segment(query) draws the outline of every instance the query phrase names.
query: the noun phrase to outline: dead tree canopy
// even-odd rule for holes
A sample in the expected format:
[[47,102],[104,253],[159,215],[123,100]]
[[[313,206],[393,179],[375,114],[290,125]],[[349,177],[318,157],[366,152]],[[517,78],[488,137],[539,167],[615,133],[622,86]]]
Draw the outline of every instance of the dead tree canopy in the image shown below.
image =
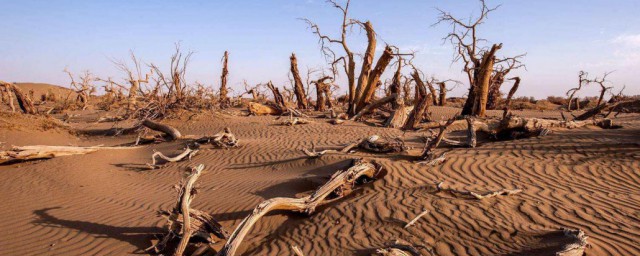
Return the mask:
[[462,60],[464,63],[463,71],[467,74],[469,85],[468,97],[465,103],[462,111],[462,115],[484,116],[487,108],[489,88],[494,74],[495,64],[505,62],[509,59],[515,60],[523,55],[510,58],[500,59],[496,59],[496,52],[502,48],[502,44],[494,44],[490,47],[484,47],[478,44],[485,40],[478,37],[476,29],[489,16],[487,15],[499,7],[490,8],[486,6],[485,0],[481,0],[481,14],[476,18],[471,18],[466,22],[460,19],[453,17],[450,13],[440,10],[440,15],[436,24],[447,23],[452,26],[452,31],[443,39],[450,41],[454,47],[455,53],[454,61]]
[[305,92],[302,80],[299,72],[298,67],[297,59],[294,53],[291,54],[290,61],[291,66],[290,68],[293,78],[294,86],[294,90],[297,102],[298,109],[304,109],[308,108],[307,96]]
[[603,101],[604,96],[606,92],[612,89],[614,87],[609,87],[605,85],[610,82],[606,80],[608,75],[609,75],[613,72],[605,72],[602,77],[596,77],[593,79],[587,79],[587,83],[595,83],[599,85],[600,87],[600,93],[596,106],[600,106]]
[[[584,71],[580,71],[578,75],[578,83],[577,87],[569,89],[566,93],[568,97],[567,106],[567,110],[570,111],[572,110],[572,102],[575,98],[574,98],[577,92],[581,90],[584,85],[588,84],[588,73]],[[576,99],[576,109],[579,109],[579,101]]]
[[[318,36],[322,52],[336,70],[335,66],[341,64],[344,68],[347,77],[348,85],[348,108],[347,113],[351,117],[368,105],[372,100],[379,83],[380,77],[393,57],[393,52],[391,47],[387,46],[378,60],[374,68],[372,69],[373,62],[376,46],[376,34],[370,22],[363,22],[349,18],[348,13],[351,0],[347,0],[344,5],[339,4],[334,0],[327,1],[335,8],[341,11],[342,15],[341,31],[339,39],[333,38],[321,33],[319,26],[308,19],[305,20],[314,34]],[[356,62],[354,57],[355,55],[351,50],[347,42],[347,32],[355,25],[359,25],[367,32],[367,47],[363,55],[363,60],[361,68],[361,72],[356,86],[356,77],[355,70]],[[336,44],[340,45],[343,51],[342,55],[336,53],[329,45]]]

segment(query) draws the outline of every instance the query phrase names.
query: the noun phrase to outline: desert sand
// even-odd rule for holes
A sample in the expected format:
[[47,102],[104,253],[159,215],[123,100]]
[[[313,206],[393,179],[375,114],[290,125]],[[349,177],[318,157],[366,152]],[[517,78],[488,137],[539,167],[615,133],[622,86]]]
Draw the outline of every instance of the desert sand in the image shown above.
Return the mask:
[[[373,159],[385,167],[386,175],[343,199],[321,207],[310,216],[286,212],[272,213],[261,219],[247,236],[237,252],[242,255],[294,255],[290,246],[298,246],[305,255],[370,255],[390,241],[398,239],[414,245],[424,255],[547,255],[562,244],[561,228],[582,229],[589,237],[588,255],[640,255],[640,114],[624,114],[615,119],[622,129],[603,130],[597,127],[557,130],[546,136],[510,141],[480,141],[477,148],[440,147],[439,152],[447,152],[447,162],[433,167],[415,164],[402,155],[357,153],[328,155],[310,160],[299,150],[314,144],[318,147],[337,147],[370,135],[401,136],[412,149],[406,154],[419,154],[425,132],[406,132],[359,122],[330,125],[326,119],[312,118],[313,123],[296,126],[279,126],[273,117],[242,116],[243,109],[233,109],[224,113],[185,113],[181,119],[162,121],[179,129],[183,134],[212,135],[228,126],[240,141],[238,149],[203,149],[191,160],[166,164],[162,168],[151,170],[146,167],[154,150],[175,156],[185,146],[180,142],[167,142],[126,150],[102,150],[92,153],[0,166],[0,200],[4,203],[0,211],[0,255],[119,255],[142,254],[164,230],[165,219],[155,215],[159,209],[170,209],[175,203],[174,185],[183,178],[189,165],[205,164],[204,172],[198,181],[199,193],[191,206],[210,213],[230,232],[261,202],[272,197],[296,197],[314,190],[338,170],[347,168],[351,158]],[[0,145],[4,151],[14,145],[119,145],[134,142],[136,135],[104,136],[99,133],[111,127],[112,123],[95,123],[95,119],[103,114],[93,111],[79,111],[63,126],[46,118],[4,113],[0,119]],[[522,189],[520,194],[476,200],[436,191],[435,183],[440,181],[454,189],[483,192],[504,189]],[[443,120],[458,113],[459,109],[447,107],[431,107],[432,116]],[[559,111],[513,111],[520,116],[559,118]],[[429,211],[407,229],[404,225],[425,210]],[[449,130],[464,130],[464,127],[450,127]],[[213,246],[219,249],[224,241]]]

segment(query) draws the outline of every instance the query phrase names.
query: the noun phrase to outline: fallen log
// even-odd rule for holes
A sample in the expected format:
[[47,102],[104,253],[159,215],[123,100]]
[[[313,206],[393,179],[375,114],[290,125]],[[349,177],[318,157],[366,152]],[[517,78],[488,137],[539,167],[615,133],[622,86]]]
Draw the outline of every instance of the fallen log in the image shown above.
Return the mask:
[[48,159],[56,157],[91,153],[103,149],[133,149],[138,147],[103,147],[99,146],[85,147],[63,146],[32,145],[34,146],[15,146],[10,150],[4,151],[0,151],[0,165],[32,160],[43,159]]
[[223,131],[216,134],[212,136],[207,136],[196,139],[195,142],[202,144],[210,144],[215,147],[222,148],[227,148],[236,147],[239,145],[239,141],[236,137],[230,130],[227,126]]
[[442,140],[442,139],[447,128],[452,124],[453,124],[454,120],[455,119],[451,118],[442,126],[440,128],[438,135],[433,139],[428,139],[421,155],[419,156],[418,160],[422,162],[427,161],[428,165],[432,165],[431,160],[435,160],[435,156],[434,151],[438,146]]
[[472,191],[458,190],[450,188],[444,188],[443,185],[444,182],[439,182],[436,184],[437,192],[448,192],[452,194],[466,197],[470,197],[479,200],[499,196],[507,196],[517,194],[523,191],[519,189],[503,189],[496,191],[491,191],[483,194],[481,193],[477,193]]
[[171,126],[152,121],[148,119],[144,119],[142,123],[143,126],[148,128],[152,130],[158,131],[163,133],[170,137],[171,140],[174,140],[182,138],[182,135],[179,130]]
[[167,218],[167,226],[168,231],[161,241],[146,249],[147,252],[152,250],[156,253],[160,253],[166,250],[166,246],[177,238],[181,239],[173,255],[181,256],[191,240],[196,240],[201,243],[200,248],[195,250],[200,251],[208,249],[209,244],[213,243],[213,236],[223,239],[228,238],[228,233],[210,214],[194,209],[190,209],[190,202],[194,199],[197,192],[194,185],[205,166],[201,164],[196,167],[191,169],[191,173],[186,181],[183,180],[179,186],[177,201],[171,212],[165,211],[159,213]]
[[373,135],[355,142],[336,150],[332,149],[325,150],[318,152],[315,149],[315,145],[312,145],[312,149],[302,149],[303,153],[308,156],[312,158],[319,157],[326,154],[335,153],[350,153],[354,149],[361,149],[369,152],[376,153],[387,153],[402,152],[407,150],[408,148],[402,140],[398,138],[384,138],[377,135]]
[[278,197],[267,200],[259,204],[250,215],[245,218],[238,226],[229,238],[225,245],[217,255],[220,256],[230,256],[234,255],[241,242],[258,220],[263,216],[270,212],[278,210],[285,210],[304,213],[308,215],[313,213],[318,206],[329,203],[344,197],[351,193],[356,185],[365,181],[374,179],[381,172],[381,166],[373,162],[358,159],[354,161],[352,167],[346,170],[342,170],[337,172],[331,177],[329,181],[319,188],[311,195],[301,198],[290,198]]
[[310,121],[306,119],[297,117],[293,117],[291,114],[290,118],[285,120],[281,122],[281,125],[286,126],[292,126],[300,124],[306,124],[310,123]]
[[157,151],[152,154],[152,163],[150,164],[146,164],[152,169],[154,169],[159,166],[157,163],[156,158],[160,158],[168,162],[177,162],[183,160],[184,158],[188,158],[190,160],[198,151],[199,150],[194,150],[187,147],[184,152],[183,152],[176,156],[172,157],[168,157],[161,152]]
[[250,114],[259,116],[262,115],[278,115],[282,114],[282,110],[273,106],[271,106],[254,102],[249,102],[248,106],[248,110]]

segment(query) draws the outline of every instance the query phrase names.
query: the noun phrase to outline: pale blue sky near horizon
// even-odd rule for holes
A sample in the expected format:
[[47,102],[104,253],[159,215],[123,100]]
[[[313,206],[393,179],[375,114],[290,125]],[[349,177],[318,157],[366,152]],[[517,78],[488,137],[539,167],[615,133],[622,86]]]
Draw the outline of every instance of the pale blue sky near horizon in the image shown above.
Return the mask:
[[[101,77],[124,78],[110,59],[127,59],[130,48],[146,63],[154,63],[166,69],[176,41],[185,49],[195,51],[187,75],[188,82],[198,82],[219,87],[220,59],[224,50],[229,50],[230,85],[240,90],[244,79],[253,84],[271,80],[281,86],[288,85],[289,55],[294,51],[298,57],[300,68],[304,74],[306,67],[327,67],[320,51],[317,38],[299,18],[306,17],[317,23],[325,33],[338,37],[341,14],[322,0],[224,1],[108,1],[34,0],[12,1],[0,0],[0,13],[3,17],[0,28],[0,80],[20,82],[43,82],[67,86],[69,81],[63,70],[66,66],[75,73],[88,70]],[[626,94],[640,94],[640,8],[640,0],[569,0],[563,1],[487,0],[489,6],[501,5],[479,29],[479,36],[493,42],[505,43],[500,56],[527,53],[524,62],[528,67],[511,74],[522,76],[523,82],[517,95],[541,98],[551,95],[564,95],[566,90],[576,85],[578,71],[585,70],[593,76],[616,70],[609,77],[617,91],[626,84]],[[475,0],[447,1],[443,0],[413,1],[351,0],[350,17],[361,20],[370,20],[379,36],[379,48],[388,43],[406,51],[417,50],[415,64],[426,73],[443,79],[454,78],[467,83],[461,71],[461,63],[451,63],[453,49],[449,43],[443,43],[442,39],[450,30],[449,25],[430,26],[437,21],[438,7],[462,18],[479,13],[479,2]],[[348,39],[354,50],[359,51],[366,47],[364,32],[354,28]],[[581,96],[596,95],[596,84],[582,91]],[[466,92],[465,85],[456,89],[451,95],[460,96]]]

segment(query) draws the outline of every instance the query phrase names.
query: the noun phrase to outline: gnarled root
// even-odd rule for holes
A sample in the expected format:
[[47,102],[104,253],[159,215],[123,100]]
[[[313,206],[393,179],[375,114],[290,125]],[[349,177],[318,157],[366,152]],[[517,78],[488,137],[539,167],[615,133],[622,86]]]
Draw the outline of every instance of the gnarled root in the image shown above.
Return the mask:
[[161,210],[160,214],[166,217],[168,221],[167,226],[168,232],[159,243],[147,248],[147,251],[153,250],[157,253],[163,252],[168,244],[176,238],[180,237],[180,242],[174,254],[181,256],[191,240],[195,240],[204,244],[201,246],[208,246],[208,244],[213,243],[213,236],[223,239],[228,238],[228,233],[210,214],[194,209],[190,209],[190,204],[197,192],[193,185],[201,174],[205,166],[201,164],[194,168],[186,181],[183,180],[177,189],[178,193],[178,199],[174,208],[169,212]]
[[493,191],[482,194],[471,191],[458,190],[450,188],[444,188],[443,185],[444,182],[437,182],[436,187],[438,192],[442,191],[452,193],[450,194],[458,195],[466,197],[470,197],[479,200],[499,196],[507,196],[517,194],[523,191],[520,189],[502,189],[497,191]]
[[301,198],[284,198],[282,197],[269,199],[259,204],[250,215],[245,218],[234,231],[223,248],[217,255],[220,256],[229,256],[234,255],[239,245],[255,223],[263,216],[272,211],[279,210],[286,210],[310,214],[314,212],[317,206],[331,202],[344,197],[353,191],[353,187],[364,180],[374,179],[381,170],[381,167],[375,163],[366,161],[361,160],[354,160],[353,166],[349,169],[336,172],[329,181],[319,188],[311,195]]
[[228,148],[237,147],[239,142],[235,135],[231,132],[229,128],[224,128],[224,130],[212,136],[208,137],[203,137],[195,140],[196,143],[203,144],[210,143],[212,146],[220,148]]
[[143,126],[149,128],[149,129],[161,132],[167,135],[172,140],[174,140],[182,138],[182,133],[181,135],[180,131],[173,127],[168,125],[155,122],[148,119],[144,119],[142,123]]
[[154,154],[152,154],[152,163],[150,164],[146,164],[148,165],[153,169],[159,166],[157,164],[156,158],[160,158],[168,162],[177,162],[183,160],[184,158],[188,158],[189,160],[199,151],[197,150],[193,150],[188,147],[187,147],[184,152],[174,157],[168,157],[162,153],[158,151],[154,152]]

